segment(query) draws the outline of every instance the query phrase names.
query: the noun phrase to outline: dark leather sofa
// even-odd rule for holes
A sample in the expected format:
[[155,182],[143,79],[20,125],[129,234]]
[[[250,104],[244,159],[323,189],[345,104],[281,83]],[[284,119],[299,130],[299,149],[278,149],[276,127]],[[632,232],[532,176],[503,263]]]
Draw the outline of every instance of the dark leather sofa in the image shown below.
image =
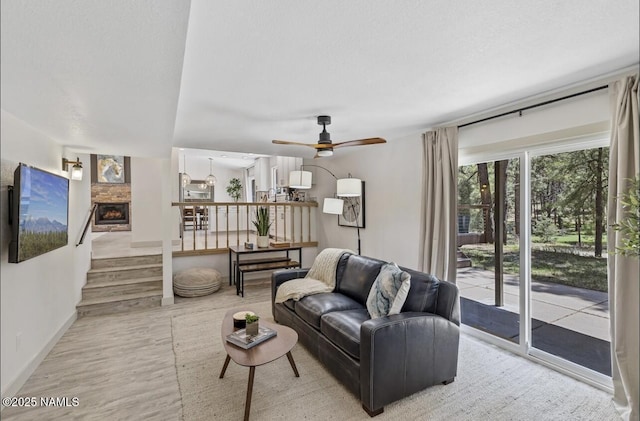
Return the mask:
[[457,373],[460,316],[459,295],[457,286],[424,273],[404,268],[411,276],[411,285],[408,296],[400,314],[371,319],[366,308],[366,302],[370,289],[384,262],[376,259],[345,253],[339,261],[336,271],[336,287],[334,292],[309,295],[297,301],[290,300],[275,304],[276,289],[287,280],[304,277],[309,269],[291,269],[274,272],[272,276],[272,308],[274,319],[279,323],[291,327],[298,333],[300,342],[338,379],[361,400],[363,408],[371,417],[382,413],[384,406],[438,383],[447,384],[453,381]]

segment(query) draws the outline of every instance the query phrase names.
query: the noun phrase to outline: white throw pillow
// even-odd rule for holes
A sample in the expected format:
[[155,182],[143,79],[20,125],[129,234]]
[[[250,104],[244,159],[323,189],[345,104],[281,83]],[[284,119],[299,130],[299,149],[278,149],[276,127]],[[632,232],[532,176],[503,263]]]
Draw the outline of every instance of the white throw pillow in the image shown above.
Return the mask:
[[406,300],[410,287],[410,275],[406,272],[402,271],[395,263],[391,262],[382,266],[382,267],[372,286],[367,299],[366,305],[371,318],[377,318],[395,314],[399,314]]

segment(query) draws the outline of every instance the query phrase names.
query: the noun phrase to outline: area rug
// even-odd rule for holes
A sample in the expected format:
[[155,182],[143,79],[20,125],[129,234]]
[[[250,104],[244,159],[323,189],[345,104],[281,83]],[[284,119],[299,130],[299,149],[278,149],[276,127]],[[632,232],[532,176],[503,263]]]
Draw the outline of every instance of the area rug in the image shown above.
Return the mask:
[[[476,339],[463,334],[461,338],[458,372],[455,382],[446,386],[438,385],[386,406],[376,420],[618,420],[609,394]],[[221,322],[228,308],[174,316],[172,320],[173,346],[185,420],[238,420],[243,418],[249,369],[231,362],[223,379],[218,378],[226,356],[220,333]],[[302,345],[298,344],[291,350],[300,373],[300,378],[295,378],[286,357],[256,368],[251,409],[251,420],[369,420],[369,416],[362,410],[360,402],[350,393],[311,356]],[[265,320],[272,321],[270,301],[245,306],[258,314]]]

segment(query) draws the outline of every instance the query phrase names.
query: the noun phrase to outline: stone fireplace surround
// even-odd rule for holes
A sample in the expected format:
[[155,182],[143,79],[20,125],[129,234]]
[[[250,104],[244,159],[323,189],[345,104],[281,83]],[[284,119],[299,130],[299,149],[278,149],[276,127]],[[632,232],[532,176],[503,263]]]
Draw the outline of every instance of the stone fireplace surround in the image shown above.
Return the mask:
[[96,214],[92,219],[92,232],[104,232],[127,231],[131,231],[131,223],[133,215],[133,210],[131,204],[131,187],[130,183],[115,184],[103,183],[91,183],[91,201],[92,205],[99,203],[115,204],[116,203],[127,203],[129,206],[129,219],[128,223],[108,224],[96,224]]

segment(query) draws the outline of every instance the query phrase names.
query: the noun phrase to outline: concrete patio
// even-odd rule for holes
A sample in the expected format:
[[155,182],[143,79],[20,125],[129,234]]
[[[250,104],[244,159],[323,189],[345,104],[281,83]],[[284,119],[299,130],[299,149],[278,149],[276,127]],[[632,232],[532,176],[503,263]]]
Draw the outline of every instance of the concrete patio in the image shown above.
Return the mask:
[[[605,374],[610,375],[608,293],[546,282],[533,281],[531,295],[533,326],[532,338],[533,346]],[[457,274],[457,284],[460,290],[464,323],[492,333],[514,342],[518,341],[519,315],[519,281],[516,275],[504,275],[504,306],[495,307],[495,287],[494,272],[476,268],[460,268]]]

